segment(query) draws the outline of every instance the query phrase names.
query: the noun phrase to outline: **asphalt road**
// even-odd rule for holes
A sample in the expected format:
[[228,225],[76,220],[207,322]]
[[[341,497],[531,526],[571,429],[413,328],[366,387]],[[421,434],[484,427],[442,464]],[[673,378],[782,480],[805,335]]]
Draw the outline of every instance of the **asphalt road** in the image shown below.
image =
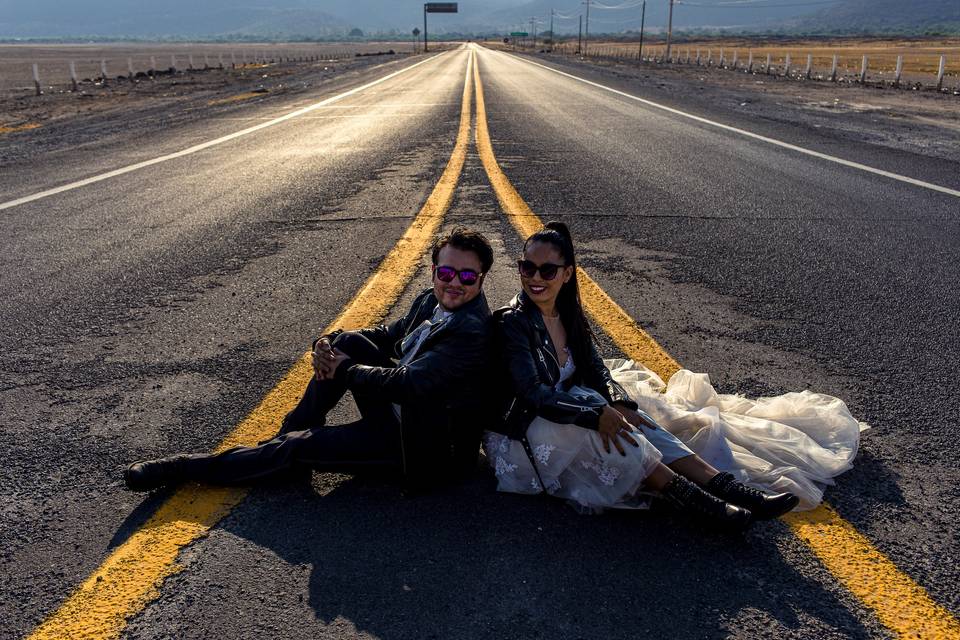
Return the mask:
[[[441,54],[410,71],[309,114],[193,154],[0,212],[0,440],[7,461],[0,470],[0,612],[5,636],[23,637],[58,606],[165,498],[124,492],[119,475],[129,461],[181,451],[212,449],[251,410],[349,300],[402,234],[443,170],[456,137],[467,52]],[[960,616],[958,510],[960,466],[954,456],[959,412],[958,198],[784,150],[638,103],[502,54],[480,50],[479,61],[494,148],[503,170],[538,216],[572,224],[585,268],[681,365],[708,373],[721,391],[766,394],[809,388],[843,397],[855,415],[871,424],[855,467],[826,496],[839,512],[939,604]],[[873,614],[850,595],[783,523],[764,524],[739,541],[694,530],[665,513],[579,517],[559,502],[495,494],[488,474],[467,486],[406,500],[391,486],[316,473],[311,486],[258,488],[210,534],[181,553],[183,568],[127,626],[123,637],[382,637],[646,637],[836,638],[889,636]],[[190,146],[338,94],[420,60],[370,68],[310,93],[242,107],[230,118],[199,118],[148,136],[131,131],[4,167],[0,202]],[[744,116],[697,93],[670,95],[599,69],[563,66],[580,77],[784,141],[956,189],[960,187],[960,166],[949,161],[835,137],[808,127]],[[499,250],[487,293],[493,306],[507,302],[517,287],[509,264],[519,248],[472,147],[444,227],[464,223],[489,233]],[[395,309],[399,312],[427,277],[423,269]]]

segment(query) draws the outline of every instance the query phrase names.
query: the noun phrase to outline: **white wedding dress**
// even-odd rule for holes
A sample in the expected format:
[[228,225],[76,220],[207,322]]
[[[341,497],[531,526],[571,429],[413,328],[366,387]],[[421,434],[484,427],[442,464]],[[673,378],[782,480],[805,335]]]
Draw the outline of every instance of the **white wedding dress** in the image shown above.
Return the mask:
[[[627,359],[604,360],[612,375],[644,412],[718,470],[732,472],[741,482],[769,492],[791,492],[801,498],[797,510],[809,510],[820,504],[826,485],[833,485],[833,478],[851,468],[859,446],[860,433],[869,426],[853,418],[842,399],[806,391],[753,400],[741,396],[718,394],[710,383],[708,375],[680,369],[666,384],[652,371]],[[643,481],[661,459],[658,450],[639,437],[639,447],[625,447],[628,456],[603,451],[597,432],[570,425],[560,425],[537,417],[527,431],[539,474],[551,495],[562,497],[584,510],[595,511],[605,508],[643,508],[648,502],[646,493],[639,491]],[[483,447],[498,480],[498,490],[519,493],[540,493],[540,482],[521,444],[497,433],[486,432]]]

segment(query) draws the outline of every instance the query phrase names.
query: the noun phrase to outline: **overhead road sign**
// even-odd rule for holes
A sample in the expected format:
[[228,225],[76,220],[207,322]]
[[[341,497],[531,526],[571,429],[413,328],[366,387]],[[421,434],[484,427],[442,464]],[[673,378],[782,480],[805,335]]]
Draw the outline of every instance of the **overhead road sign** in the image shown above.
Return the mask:
[[424,4],[424,28],[423,32],[424,36],[424,52],[427,52],[428,48],[427,39],[427,13],[458,13],[458,3],[454,2],[429,2]]

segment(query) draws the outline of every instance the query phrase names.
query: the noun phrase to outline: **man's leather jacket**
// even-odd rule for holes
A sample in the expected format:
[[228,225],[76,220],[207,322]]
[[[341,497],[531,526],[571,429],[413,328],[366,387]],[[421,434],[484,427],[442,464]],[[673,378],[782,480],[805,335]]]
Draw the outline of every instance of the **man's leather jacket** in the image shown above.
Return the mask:
[[[538,416],[557,423],[570,424],[597,430],[601,409],[590,406],[566,391],[557,391],[555,387],[560,378],[560,366],[556,351],[539,310],[522,291],[508,305],[494,312],[493,333],[494,347],[498,360],[495,364],[494,380],[499,380],[498,405],[502,426],[495,429],[515,439],[521,439],[530,423]],[[574,384],[598,391],[609,404],[617,402],[636,409],[636,405],[618,383],[614,381],[591,340],[589,362],[575,362],[575,373],[562,387],[568,391]]]
[[[456,310],[442,323],[431,329],[411,362],[394,368],[369,366],[344,361],[335,374],[343,377],[349,389],[377,395],[386,401],[401,405],[401,430],[404,472],[408,485],[415,486],[434,484],[441,479],[459,478],[473,472],[476,468],[480,435],[491,419],[486,382],[489,375],[489,308],[483,292]],[[383,354],[399,360],[401,340],[432,315],[438,303],[432,288],[419,293],[406,316],[387,324],[359,330],[362,335],[376,344]]]

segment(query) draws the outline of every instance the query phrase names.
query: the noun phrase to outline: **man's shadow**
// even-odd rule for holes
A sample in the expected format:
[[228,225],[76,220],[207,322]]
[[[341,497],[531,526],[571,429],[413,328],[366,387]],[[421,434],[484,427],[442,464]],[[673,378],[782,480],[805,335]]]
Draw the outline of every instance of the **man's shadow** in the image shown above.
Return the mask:
[[738,537],[705,531],[666,511],[609,512],[601,516],[580,516],[559,500],[496,493],[488,471],[469,484],[411,498],[402,497],[396,488],[369,481],[348,478],[321,497],[311,488],[267,487],[253,490],[242,510],[220,523],[225,531],[272,551],[290,565],[310,568],[308,603],[320,622],[327,624],[348,619],[356,629],[382,638],[597,637],[727,638],[732,631],[766,633],[777,625],[788,630],[805,630],[814,620],[826,631],[850,638],[871,636],[834,593],[795,569],[795,561],[816,562],[782,522],[758,523],[754,532]]

